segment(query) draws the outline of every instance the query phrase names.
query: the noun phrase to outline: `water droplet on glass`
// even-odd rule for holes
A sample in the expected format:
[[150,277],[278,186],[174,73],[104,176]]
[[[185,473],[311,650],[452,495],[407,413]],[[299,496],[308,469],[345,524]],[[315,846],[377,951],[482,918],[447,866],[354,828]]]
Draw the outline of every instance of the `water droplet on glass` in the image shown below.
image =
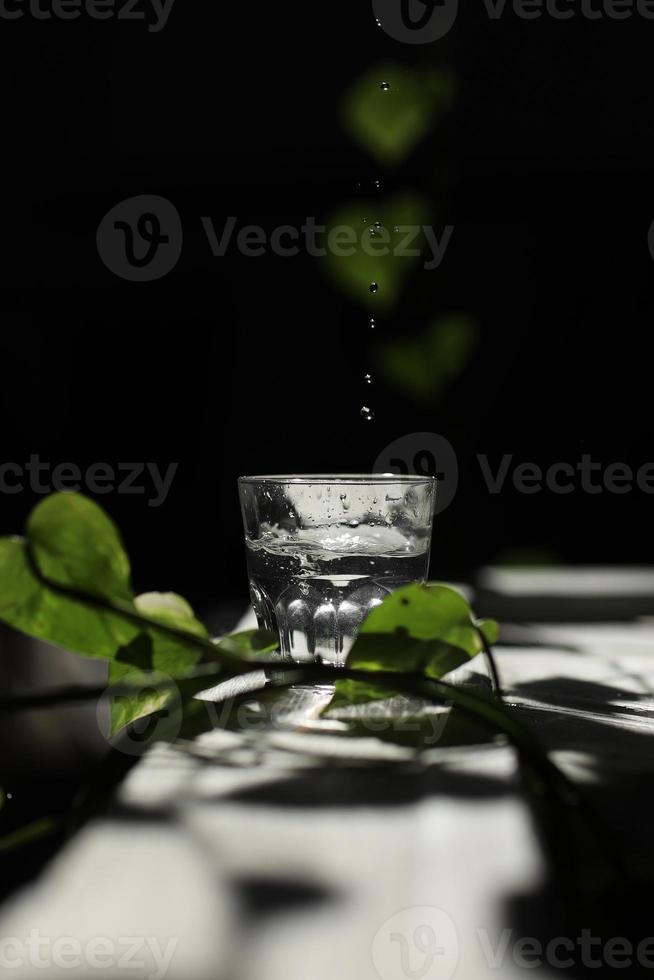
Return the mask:
[[390,85],[387,81],[383,81],[382,83],[381,81],[380,87],[382,91],[386,92],[390,90]]
[[362,406],[360,413],[362,418],[367,421],[372,421],[374,418],[374,413],[368,406]]
[[377,26],[380,28],[382,27],[381,20],[378,18],[376,18],[375,21]]
[[381,180],[378,179],[374,181],[374,185],[376,189],[381,189],[382,184]]
[[376,323],[375,318],[371,316],[369,320],[369,325],[370,329],[375,329],[376,325]]
[[368,372],[364,377],[364,381],[368,384],[372,384],[372,377]]
[[369,223],[368,222],[368,218],[367,217],[363,217],[362,219],[362,223],[365,224]]
[[399,226],[395,225],[394,227],[394,231],[395,233],[399,233],[400,229],[399,230]]
[[347,495],[346,493],[342,493],[341,495],[340,493],[340,499],[342,506],[344,510],[348,510],[350,506],[350,504],[348,500],[347,499]]
[[378,230],[382,229],[382,225],[381,221],[376,221],[374,224],[374,228]]
[[379,287],[377,283],[376,282],[372,282],[369,288],[370,292],[374,294],[378,292]]
[[375,238],[378,237],[378,232],[374,229],[376,228],[371,228],[370,227],[369,232],[371,238]]

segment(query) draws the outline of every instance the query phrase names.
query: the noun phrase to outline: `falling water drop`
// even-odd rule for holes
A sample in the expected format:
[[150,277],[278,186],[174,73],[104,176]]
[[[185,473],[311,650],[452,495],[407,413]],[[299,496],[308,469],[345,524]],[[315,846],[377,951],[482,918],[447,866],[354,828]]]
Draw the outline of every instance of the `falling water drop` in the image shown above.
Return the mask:
[[381,189],[382,184],[381,180],[378,179],[374,181],[374,187],[377,189]]
[[364,379],[365,383],[370,384],[372,384],[372,376],[369,373],[365,374]]
[[391,86],[390,87],[390,83],[386,81],[382,81],[380,85],[381,90],[385,92],[389,91]]
[[374,419],[374,412],[370,408],[366,406],[362,406],[360,413],[363,419],[370,422]]
[[378,292],[379,287],[377,282],[372,282],[369,287],[370,292],[374,294]]
[[376,326],[376,322],[375,318],[371,316],[369,320],[369,325],[370,329],[374,330]]

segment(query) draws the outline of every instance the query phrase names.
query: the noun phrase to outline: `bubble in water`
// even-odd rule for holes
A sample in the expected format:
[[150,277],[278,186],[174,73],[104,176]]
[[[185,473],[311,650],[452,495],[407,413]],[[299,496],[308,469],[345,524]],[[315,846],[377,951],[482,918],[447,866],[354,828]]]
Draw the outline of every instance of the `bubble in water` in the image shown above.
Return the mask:
[[389,85],[391,84],[386,81],[382,81],[380,85],[381,90],[385,92],[389,91],[391,86]]
[[372,377],[368,372],[364,377],[364,381],[368,384],[372,384]]
[[367,421],[372,421],[374,418],[374,413],[368,406],[362,406],[360,413],[362,418]]
[[377,293],[379,288],[378,283],[374,282],[372,282],[369,288],[370,292],[374,294]]

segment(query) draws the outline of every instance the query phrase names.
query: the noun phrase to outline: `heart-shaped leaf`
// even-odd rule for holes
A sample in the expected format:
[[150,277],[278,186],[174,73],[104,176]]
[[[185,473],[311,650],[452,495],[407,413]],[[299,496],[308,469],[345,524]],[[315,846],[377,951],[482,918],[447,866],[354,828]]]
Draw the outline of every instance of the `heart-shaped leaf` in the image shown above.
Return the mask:
[[356,81],[345,95],[342,112],[344,125],[351,137],[378,161],[387,166],[399,165],[406,158],[452,105],[455,93],[455,81],[452,73],[444,69],[415,70],[387,62],[370,69]]
[[46,498],[36,506],[29,516],[26,529],[33,559],[41,576],[59,585],[103,598],[131,600],[130,564],[117,528],[101,507],[81,494],[71,493],[56,493]]

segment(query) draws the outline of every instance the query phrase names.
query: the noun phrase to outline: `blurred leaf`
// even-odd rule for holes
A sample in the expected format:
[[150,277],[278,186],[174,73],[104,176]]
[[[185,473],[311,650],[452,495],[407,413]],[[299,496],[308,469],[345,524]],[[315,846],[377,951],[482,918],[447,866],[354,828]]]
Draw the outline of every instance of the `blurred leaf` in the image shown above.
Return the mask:
[[44,817],[22,827],[7,835],[0,838],[0,853],[6,853],[14,851],[23,846],[51,835],[62,829],[62,819],[57,817]]
[[277,633],[263,630],[254,629],[224,636],[216,641],[216,645],[222,652],[239,659],[252,661],[255,667],[257,660],[265,658],[279,648],[279,638]]
[[555,550],[545,546],[521,546],[505,548],[493,559],[492,564],[507,566],[553,566],[561,563],[561,559]]
[[[395,166],[404,160],[453,104],[455,95],[455,78],[447,69],[411,69],[396,64],[388,63],[373,67],[357,80],[345,95],[342,110],[343,123],[351,137],[382,165]],[[382,81],[390,86],[387,91],[382,89]]]
[[195,635],[204,637],[208,636],[206,628],[196,617],[190,605],[183,597],[171,592],[165,593],[152,592],[141,594],[135,598],[134,603],[137,610],[144,615],[161,623],[185,630]]
[[[337,247],[348,254],[337,254],[333,245],[329,244],[323,263],[329,275],[342,291],[373,311],[392,308],[398,301],[403,283],[420,255],[393,254],[393,250],[403,245],[406,233],[394,229],[409,226],[416,228],[416,238],[406,247],[419,253],[425,242],[421,227],[428,222],[430,214],[427,200],[413,193],[403,193],[383,202],[354,202],[344,205],[325,222],[331,236],[336,234],[336,229],[342,229],[351,236]],[[369,289],[372,282],[379,284],[378,292],[373,294]],[[378,220],[383,227],[378,232],[373,226]]]
[[[201,650],[196,645],[188,646],[183,639],[153,628],[146,635],[151,644],[151,655],[147,668],[154,673],[137,674],[145,665],[137,645],[133,643],[131,651],[123,650],[110,667],[110,684],[126,682],[152,687],[157,684],[163,674],[178,681],[176,688],[165,691],[139,691],[133,696],[124,695],[111,700],[111,736],[115,734],[128,724],[155,711],[162,710],[182,694],[187,697],[211,686],[230,674],[227,670],[222,676],[218,670],[212,679],[198,680],[192,669],[202,663],[211,663],[212,649]],[[255,629],[225,636],[214,642],[215,658],[224,665],[225,657],[252,663],[252,669],[280,645],[277,634]],[[177,610],[170,621],[170,625],[181,626],[186,622],[194,624],[194,630],[201,629],[205,635],[204,627],[194,619],[191,608],[181,597],[168,594],[147,594],[144,611],[162,617],[162,609]],[[140,599],[145,597],[137,597],[136,604],[141,606]],[[165,599],[163,605],[158,598]],[[239,663],[238,672],[243,669]]]
[[35,507],[28,518],[26,529],[34,560],[40,573],[46,578],[60,585],[104,598],[130,600],[132,596],[130,584],[130,564],[117,528],[101,507],[83,495],[72,493],[56,493],[46,498]]
[[173,686],[168,675],[154,671],[140,672],[127,665],[114,662],[110,665],[109,676],[110,688],[116,684],[124,683],[135,689],[134,695],[119,694],[111,697],[110,708],[110,738],[115,735],[132,722],[158,712],[169,710],[173,703],[179,708],[180,700],[179,690]]
[[376,355],[378,369],[389,385],[418,402],[427,403],[436,398],[448,384],[459,376],[471,360],[479,340],[479,331],[476,322],[461,314],[442,318],[430,325],[421,338],[389,341],[381,346]]

